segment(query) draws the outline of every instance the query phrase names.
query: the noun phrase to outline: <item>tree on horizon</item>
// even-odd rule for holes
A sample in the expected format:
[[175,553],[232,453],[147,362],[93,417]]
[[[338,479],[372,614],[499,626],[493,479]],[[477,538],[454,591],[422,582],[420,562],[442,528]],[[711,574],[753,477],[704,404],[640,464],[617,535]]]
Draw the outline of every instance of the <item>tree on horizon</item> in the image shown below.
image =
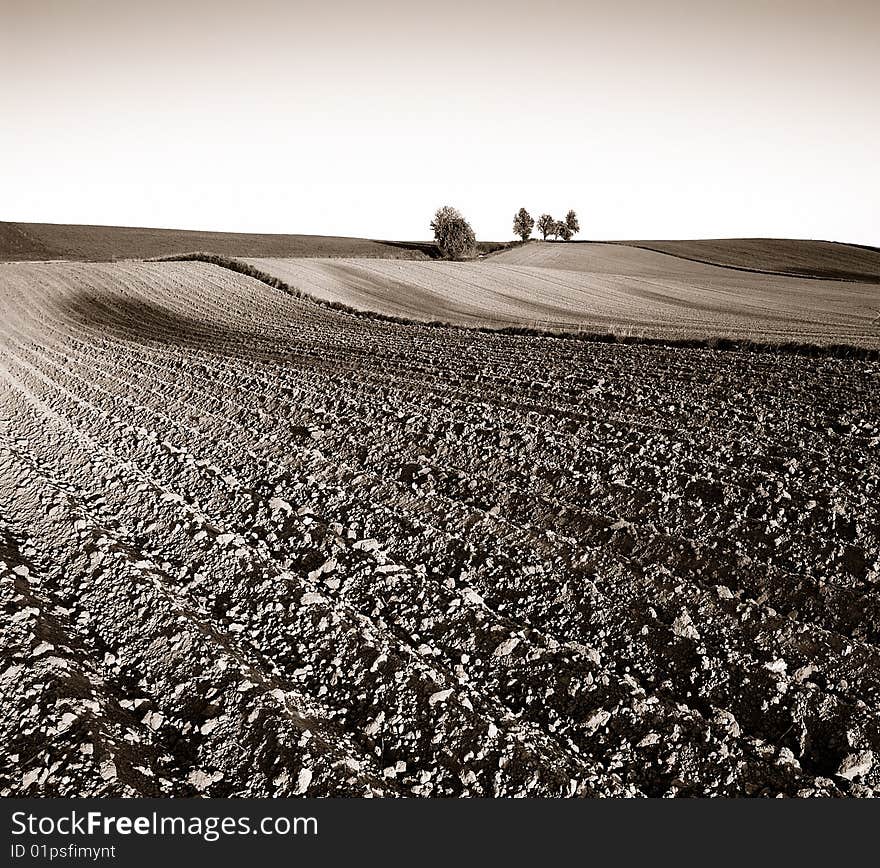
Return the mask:
[[554,238],[558,239],[560,237],[565,241],[570,241],[573,234],[572,230],[565,221],[559,221],[555,223],[553,232]]
[[544,213],[539,218],[537,222],[537,228],[542,234],[543,238],[546,242],[547,237],[553,232],[556,222],[550,214]]
[[471,226],[458,210],[450,206],[443,206],[436,211],[430,227],[434,233],[435,240],[443,256],[448,259],[460,259],[469,257],[474,255],[476,251],[476,241],[475,234]]
[[514,234],[519,236],[523,242],[527,241],[530,236],[535,223],[534,219],[530,215],[526,209],[522,206],[514,217],[513,228]]

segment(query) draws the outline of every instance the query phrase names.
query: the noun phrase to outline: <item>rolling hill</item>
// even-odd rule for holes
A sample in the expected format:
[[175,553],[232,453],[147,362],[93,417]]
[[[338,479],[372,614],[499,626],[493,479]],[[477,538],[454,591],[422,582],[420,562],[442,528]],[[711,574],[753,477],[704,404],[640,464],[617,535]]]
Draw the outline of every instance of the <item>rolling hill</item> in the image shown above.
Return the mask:
[[145,259],[200,250],[231,256],[301,257],[315,256],[330,257],[342,256],[404,258],[409,257],[426,259],[436,255],[432,244],[413,242],[390,242],[334,236],[236,233],[129,227],[86,225],[0,222],[0,261],[48,260],[55,259],[94,261],[110,261],[126,259]]
[[[135,258],[144,259],[202,250],[233,257],[360,257],[430,259],[438,257],[435,246],[429,242],[398,242],[346,237],[294,234],[257,234],[92,225],[0,222],[0,261],[67,259],[106,261]],[[597,248],[611,244],[654,251],[682,259],[745,270],[880,283],[880,249],[834,242],[760,238],[703,240],[578,242],[551,246],[575,252],[565,254],[577,262],[582,254],[575,251],[582,245]],[[509,242],[481,242],[481,253],[504,251]],[[548,257],[546,252],[537,252],[530,243],[524,260]],[[599,252],[594,251],[592,270],[598,270]],[[609,263],[609,268],[625,267],[625,260]],[[687,267],[669,265],[673,270]],[[646,260],[637,259],[640,268]],[[666,268],[658,259],[658,268]]]
[[880,284],[812,279],[744,272],[691,261],[643,249],[611,244],[559,244],[536,242],[475,262],[456,263],[346,259],[246,259],[246,263],[313,297],[387,315],[470,326],[519,326],[547,330],[578,330],[670,339],[725,337],[769,343],[849,344],[869,348],[880,348],[880,330],[876,322]]
[[853,280],[880,283],[880,249],[871,247],[824,241],[755,238],[757,239],[723,239],[656,241],[625,241],[616,243],[644,248],[684,258],[737,269],[823,278]]
[[105,261],[179,256],[200,249],[244,262],[316,298],[395,317],[460,325],[607,332],[634,337],[699,339],[720,337],[769,343],[841,344],[876,349],[880,341],[880,251],[846,244],[770,239],[548,243],[535,241],[525,245],[483,242],[481,251],[492,254],[466,264],[437,261],[433,244],[308,235],[278,235],[56,224],[0,223],[0,260],[50,260]]

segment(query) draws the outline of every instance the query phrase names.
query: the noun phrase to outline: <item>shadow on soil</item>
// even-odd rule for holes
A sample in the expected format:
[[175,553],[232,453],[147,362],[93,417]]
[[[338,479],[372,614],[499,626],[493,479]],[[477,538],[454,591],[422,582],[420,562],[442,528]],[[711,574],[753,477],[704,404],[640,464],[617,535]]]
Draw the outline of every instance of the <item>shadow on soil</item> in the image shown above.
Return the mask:
[[[442,254],[435,242],[400,242],[383,240],[376,242],[391,248],[420,253],[430,259],[444,259]],[[518,241],[494,242],[490,241],[478,241],[476,245],[476,254],[481,257],[522,246],[524,242]]]
[[421,253],[430,259],[438,259],[442,258],[440,251],[434,242],[406,242],[384,241],[379,241],[376,243],[395,249]]
[[146,345],[162,344],[195,349],[222,355],[282,356],[285,352],[277,337],[272,337],[256,326],[250,327],[246,321],[235,327],[215,321],[188,316],[157,303],[105,293],[83,292],[64,300],[59,306],[66,319],[88,330],[97,330],[124,341]]

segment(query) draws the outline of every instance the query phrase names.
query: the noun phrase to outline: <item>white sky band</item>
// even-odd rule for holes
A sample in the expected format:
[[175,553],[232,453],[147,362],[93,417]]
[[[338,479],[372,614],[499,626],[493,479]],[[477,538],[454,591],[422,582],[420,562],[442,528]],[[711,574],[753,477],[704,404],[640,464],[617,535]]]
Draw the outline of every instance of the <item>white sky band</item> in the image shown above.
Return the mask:
[[880,113],[873,109],[880,72],[880,5],[870,0],[716,3],[695,2],[447,2],[442,6],[398,2],[305,4],[270,0],[149,4],[47,0],[6,4],[0,33],[0,118],[1,219],[252,231],[320,233],[404,239],[427,238],[433,210],[447,202],[461,209],[482,239],[508,239],[517,208],[561,216],[574,206],[586,238],[777,236],[880,243]]

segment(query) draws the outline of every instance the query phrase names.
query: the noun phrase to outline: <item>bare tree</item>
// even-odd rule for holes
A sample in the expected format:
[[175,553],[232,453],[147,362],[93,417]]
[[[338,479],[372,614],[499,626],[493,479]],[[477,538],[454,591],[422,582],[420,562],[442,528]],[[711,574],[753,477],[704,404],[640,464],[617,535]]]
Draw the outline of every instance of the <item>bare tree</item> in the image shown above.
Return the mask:
[[450,206],[443,206],[437,210],[430,225],[439,248],[444,257],[448,259],[460,259],[475,255],[476,250],[476,241],[473,229],[457,209]]
[[524,243],[530,237],[535,221],[524,207],[519,209],[514,218],[513,227],[514,234],[519,236]]
[[537,222],[537,228],[542,233],[543,239],[545,242],[547,238],[554,230],[556,222],[551,215],[545,213],[540,216]]

